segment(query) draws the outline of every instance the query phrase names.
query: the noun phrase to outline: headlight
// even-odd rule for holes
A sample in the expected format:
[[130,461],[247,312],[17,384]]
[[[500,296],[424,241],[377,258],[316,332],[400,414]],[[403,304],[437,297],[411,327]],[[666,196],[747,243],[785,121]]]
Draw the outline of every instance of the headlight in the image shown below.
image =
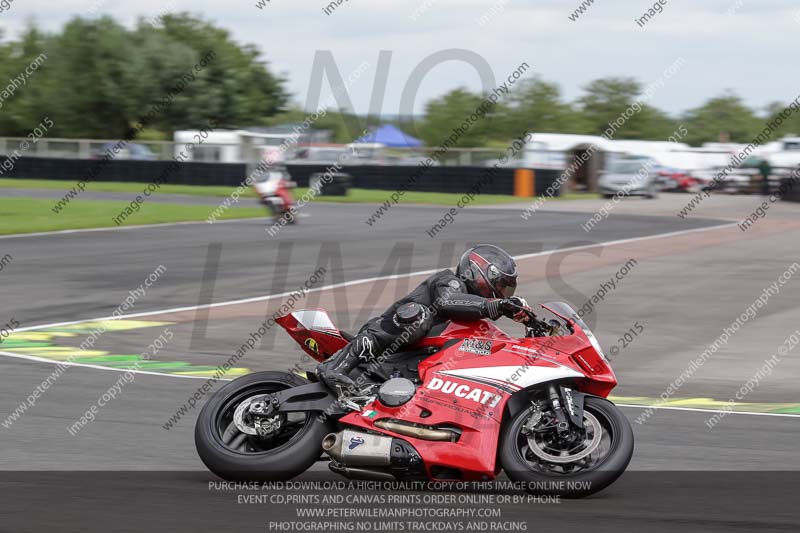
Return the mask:
[[584,328],[584,332],[593,348],[594,348],[607,363],[610,363],[609,359],[605,355],[599,343],[596,338],[593,334],[589,329]]

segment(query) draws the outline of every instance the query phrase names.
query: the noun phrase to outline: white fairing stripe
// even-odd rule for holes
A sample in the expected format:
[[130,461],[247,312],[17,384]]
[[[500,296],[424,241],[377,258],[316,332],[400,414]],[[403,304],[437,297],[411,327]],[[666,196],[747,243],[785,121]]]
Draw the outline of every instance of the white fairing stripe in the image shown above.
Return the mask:
[[309,330],[332,331],[336,331],[336,328],[326,312],[321,310],[299,310],[291,313],[294,318],[304,327]]
[[456,377],[461,377],[465,379],[471,379],[486,380],[501,383],[510,388],[524,388],[541,383],[568,378],[581,378],[585,375],[567,367],[519,366],[505,366],[501,367],[474,368],[455,370],[451,370],[444,372],[436,372]]
[[470,381],[488,387],[492,387],[498,390],[501,390],[511,394],[520,390],[519,385],[509,383],[504,381],[474,376],[456,375],[450,372],[444,371],[440,371],[435,374],[447,377],[453,377],[467,381]]

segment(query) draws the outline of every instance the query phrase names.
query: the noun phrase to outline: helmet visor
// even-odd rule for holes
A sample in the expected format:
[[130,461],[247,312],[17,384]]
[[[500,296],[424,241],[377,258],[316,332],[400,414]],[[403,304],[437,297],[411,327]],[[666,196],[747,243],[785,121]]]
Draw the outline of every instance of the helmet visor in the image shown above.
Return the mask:
[[517,286],[517,282],[515,277],[505,275],[502,275],[492,280],[492,284],[497,292],[504,298],[508,298],[514,295]]

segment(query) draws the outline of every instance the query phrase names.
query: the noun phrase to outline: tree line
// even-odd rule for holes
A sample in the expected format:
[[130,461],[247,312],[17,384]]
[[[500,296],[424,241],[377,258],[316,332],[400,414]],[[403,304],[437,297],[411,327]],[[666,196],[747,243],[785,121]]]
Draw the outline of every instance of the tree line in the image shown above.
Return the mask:
[[[144,111],[163,98],[184,74],[211,51],[216,57],[196,75],[136,137],[142,140],[171,139],[173,130],[194,129],[213,120],[223,128],[241,128],[303,121],[308,113],[292,103],[286,79],[274,72],[256,45],[236,43],[229,31],[187,13],[161,16],[156,23],[142,19],[130,30],[109,17],[90,19],[75,17],[57,33],[45,33],[32,24],[16,39],[5,39],[0,33],[0,91],[44,53],[46,58],[24,85],[7,94],[0,112],[0,136],[24,136],[46,115],[54,122],[50,137],[115,139],[128,137]],[[536,75],[520,82],[458,141],[459,147],[501,147],[524,131],[600,135],[642,96],[643,84],[631,77],[608,77],[589,82],[575,101],[566,101],[558,85]],[[776,101],[761,109],[752,109],[733,91],[727,91],[676,117],[646,103],[614,134],[615,139],[667,140],[679,127],[689,131],[682,140],[693,145],[722,140],[749,143],[786,104]],[[482,103],[484,95],[458,87],[426,103],[424,115],[409,122],[394,122],[408,133],[422,139],[428,146],[438,146]],[[383,122],[380,117],[361,117],[342,109],[329,111],[312,127],[331,130],[335,142],[351,142],[354,133]],[[793,115],[781,125],[776,136],[800,132],[800,117]]]
[[[764,129],[767,122],[773,119],[787,107],[788,103],[774,102],[760,110],[754,110],[731,90],[709,99],[699,106],[675,116],[640,101],[644,87],[636,78],[612,77],[594,80],[582,88],[582,95],[572,102],[565,101],[558,85],[536,76],[519,83],[501,103],[460,142],[460,146],[505,145],[518,132],[528,131],[537,132],[601,135],[624,114],[627,118],[621,127],[615,128],[614,139],[634,139],[666,141],[678,131],[682,131],[681,141],[695,146],[708,142],[728,141],[748,144]],[[437,144],[450,135],[451,130],[463,121],[463,117],[479,106],[482,96],[462,88],[454,90],[427,103],[425,116],[415,126],[415,130],[426,142]],[[800,116],[793,113],[779,127],[773,138],[795,133],[800,134]]]
[[76,18],[67,23],[60,33],[46,34],[31,24],[17,40],[4,40],[0,46],[0,81],[20,76],[36,56],[44,53],[47,58],[0,110],[0,136],[23,136],[47,114],[54,122],[50,137],[119,139],[126,137],[152,106],[169,95],[177,83],[212,53],[214,59],[187,79],[182,90],[147,123],[147,128],[139,133],[139,139],[170,139],[174,130],[193,129],[214,119],[223,127],[261,125],[285,108],[289,99],[284,80],[272,72],[255,46],[235,43],[228,31],[203,20],[186,15],[165,15],[157,26],[143,19],[132,29],[128,29],[108,17],[91,20]]

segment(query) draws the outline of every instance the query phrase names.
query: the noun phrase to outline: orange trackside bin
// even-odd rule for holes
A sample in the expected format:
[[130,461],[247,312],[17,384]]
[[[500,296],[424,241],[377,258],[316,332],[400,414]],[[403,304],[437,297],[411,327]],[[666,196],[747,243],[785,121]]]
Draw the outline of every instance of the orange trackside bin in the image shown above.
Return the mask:
[[514,196],[523,197],[531,197],[535,196],[535,172],[531,169],[516,169],[514,175]]

